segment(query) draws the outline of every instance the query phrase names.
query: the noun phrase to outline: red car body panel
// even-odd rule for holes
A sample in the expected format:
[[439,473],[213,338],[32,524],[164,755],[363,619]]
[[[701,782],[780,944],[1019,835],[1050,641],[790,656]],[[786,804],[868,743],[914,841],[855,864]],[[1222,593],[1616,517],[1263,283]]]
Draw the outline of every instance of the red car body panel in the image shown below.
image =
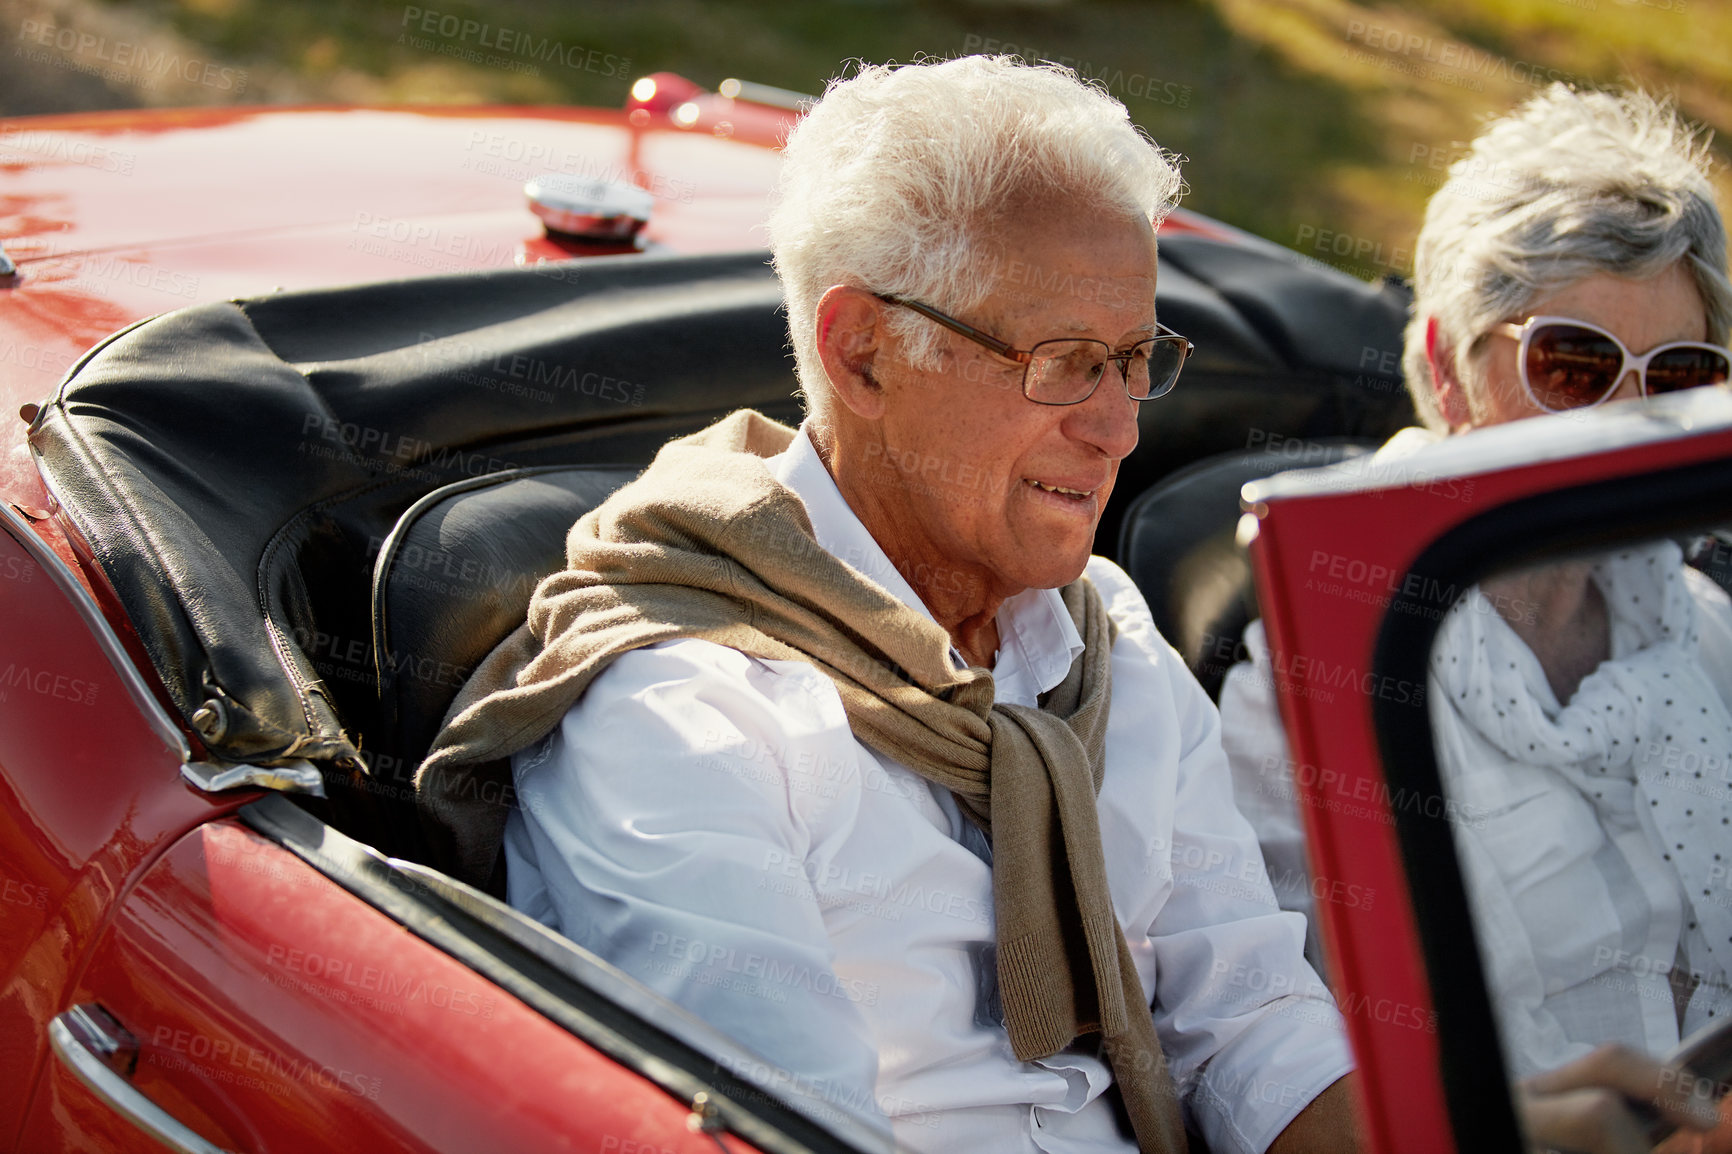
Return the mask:
[[19,272],[0,284],[0,499],[38,505],[44,500],[23,446],[24,424],[13,419],[20,406],[46,398],[75,361],[99,340],[137,320],[187,305],[270,292],[527,263],[591,252],[590,246],[550,244],[521,189],[534,176],[557,172],[638,184],[656,195],[654,214],[641,235],[646,246],[690,253],[758,248],[777,156],[759,144],[676,128],[664,115],[635,126],[625,110],[498,108],[448,109],[232,108],[191,112],[123,112],[44,117],[10,122],[0,134],[0,239]]
[[[101,1003],[141,1041],[134,1085],[218,1146],[251,1151],[358,1149],[373,1151],[716,1150],[709,1136],[686,1129],[687,1107],[644,1078],[630,1074],[529,1007],[348,893],[281,847],[229,819],[201,825],[163,855],[129,894],[69,1001]],[[60,1148],[66,1124],[114,1150],[157,1149],[55,1062],[19,1146],[44,1151]]]
[[43,1023],[62,1008],[80,965],[109,921],[130,880],[169,842],[248,799],[203,797],[178,782],[179,743],[139,705],[135,691],[98,638],[101,621],[76,602],[78,588],[60,564],[43,552],[30,552],[11,532],[0,532],[0,768],[0,862],[5,863],[0,912],[0,1089],[0,1116],[19,1118],[40,1060]]

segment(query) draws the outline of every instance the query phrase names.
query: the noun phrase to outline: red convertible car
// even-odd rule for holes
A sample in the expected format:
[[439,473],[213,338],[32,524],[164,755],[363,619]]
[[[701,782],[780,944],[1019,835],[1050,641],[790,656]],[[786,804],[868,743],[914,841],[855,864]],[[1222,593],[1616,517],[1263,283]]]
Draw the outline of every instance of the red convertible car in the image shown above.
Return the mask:
[[[641,79],[626,109],[263,109],[80,115],[11,122],[0,144],[0,931],[0,1149],[49,1150],[800,1151],[883,1150],[884,1139],[795,1079],[489,894],[430,869],[415,814],[411,775],[468,670],[519,621],[536,580],[560,565],[566,527],[649,460],[658,445],[742,405],[797,420],[778,289],[756,235],[790,109],[750,85],[708,94],[674,76]],[[1143,435],[1101,529],[1099,551],[1120,556],[1199,678],[1216,688],[1259,597],[1277,652],[1311,657],[1283,687],[1295,759],[1338,769],[1303,782],[1330,967],[1363,1071],[1362,1115],[1378,1152],[1522,1150],[1448,828],[1396,799],[1440,794],[1422,707],[1373,692],[1307,693],[1307,674],[1343,664],[1371,678],[1422,680],[1435,616],[1404,611],[1386,576],[1420,571],[1460,588],[1507,561],[1732,520],[1732,402],[1717,389],[1637,412],[1535,422],[1434,452],[1403,468],[1288,474],[1252,488],[1250,557],[1234,542],[1244,481],[1359,454],[1411,420],[1396,366],[1406,300],[1398,285],[1368,286],[1205,218],[1179,213],[1161,233],[1161,318],[1199,346],[1180,390],[1142,411]],[[1319,549],[1370,581],[1362,597],[1313,579]]]

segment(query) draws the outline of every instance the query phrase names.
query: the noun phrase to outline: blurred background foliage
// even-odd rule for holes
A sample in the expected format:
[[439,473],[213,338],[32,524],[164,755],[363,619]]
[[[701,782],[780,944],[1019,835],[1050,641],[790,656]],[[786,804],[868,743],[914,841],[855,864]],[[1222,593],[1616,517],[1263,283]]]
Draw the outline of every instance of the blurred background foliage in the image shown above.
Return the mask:
[[[1065,63],[1102,82],[1159,143],[1186,156],[1187,205],[1366,277],[1410,272],[1411,242],[1428,196],[1443,181],[1447,164],[1480,123],[1556,79],[1601,86],[1639,85],[1672,94],[1688,117],[1717,132],[1716,156],[1732,158],[1732,0],[1413,0],[1397,5],[1341,0],[764,0],[648,0],[542,3],[531,0],[425,0],[419,6],[373,0],[213,0],[0,0],[8,29],[39,17],[121,38],[149,37],[249,72],[243,102],[575,103],[618,107],[634,77],[665,69],[711,88],[731,76],[814,94],[853,60],[888,61],[996,50]],[[21,59],[16,49],[0,88],[0,115],[237,99],[208,85],[141,89]],[[454,59],[409,42],[427,11],[508,29],[630,61],[613,72],[544,64],[531,73]],[[1732,206],[1732,184],[1723,165],[1717,175],[1724,204]]]

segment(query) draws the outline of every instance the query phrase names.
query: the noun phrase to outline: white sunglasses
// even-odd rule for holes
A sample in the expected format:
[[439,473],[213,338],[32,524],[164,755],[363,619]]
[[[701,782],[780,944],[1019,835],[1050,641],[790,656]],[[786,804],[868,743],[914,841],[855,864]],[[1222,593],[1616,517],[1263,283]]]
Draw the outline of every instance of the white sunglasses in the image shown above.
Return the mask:
[[1587,322],[1560,316],[1534,316],[1521,324],[1505,323],[1492,330],[1519,339],[1518,362],[1519,377],[1531,400],[1542,409],[1553,413],[1596,406],[1611,396],[1627,373],[1634,369],[1643,396],[1727,382],[1732,356],[1726,348],[1702,342],[1682,341],[1664,343],[1639,356],[1631,352],[1614,334]]

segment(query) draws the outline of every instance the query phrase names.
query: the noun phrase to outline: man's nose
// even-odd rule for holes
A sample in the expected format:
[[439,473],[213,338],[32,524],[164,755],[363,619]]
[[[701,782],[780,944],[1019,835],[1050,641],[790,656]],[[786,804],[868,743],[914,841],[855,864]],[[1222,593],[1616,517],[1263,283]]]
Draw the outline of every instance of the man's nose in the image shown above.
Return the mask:
[[1093,393],[1084,401],[1069,408],[1066,424],[1069,434],[1096,447],[1104,455],[1115,460],[1127,457],[1139,441],[1138,412],[1140,403],[1130,398],[1124,375],[1115,364],[1109,363]]

